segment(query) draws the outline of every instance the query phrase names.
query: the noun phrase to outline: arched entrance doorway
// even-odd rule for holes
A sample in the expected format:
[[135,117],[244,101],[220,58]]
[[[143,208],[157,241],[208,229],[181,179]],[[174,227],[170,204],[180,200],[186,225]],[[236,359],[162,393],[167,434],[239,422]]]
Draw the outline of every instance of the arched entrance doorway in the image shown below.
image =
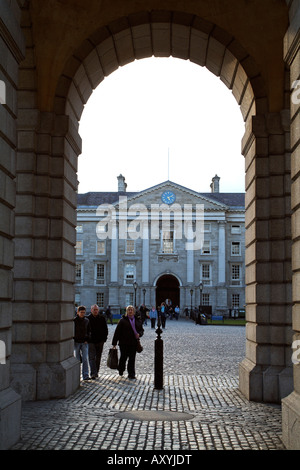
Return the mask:
[[171,300],[173,306],[180,305],[180,298],[179,281],[175,276],[168,274],[162,276],[157,280],[156,287],[156,305],[159,305],[167,299]]

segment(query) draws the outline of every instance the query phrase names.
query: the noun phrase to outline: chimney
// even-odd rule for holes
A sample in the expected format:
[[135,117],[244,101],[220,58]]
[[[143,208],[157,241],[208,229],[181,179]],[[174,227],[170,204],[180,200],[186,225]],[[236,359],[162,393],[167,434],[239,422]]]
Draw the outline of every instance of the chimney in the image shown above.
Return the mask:
[[117,177],[118,181],[118,192],[126,192],[127,183],[126,185],[125,181],[125,177],[121,174]]
[[219,186],[220,176],[219,178],[216,174],[214,178],[212,178],[212,182],[210,186],[211,188],[211,192],[214,193],[219,193]]

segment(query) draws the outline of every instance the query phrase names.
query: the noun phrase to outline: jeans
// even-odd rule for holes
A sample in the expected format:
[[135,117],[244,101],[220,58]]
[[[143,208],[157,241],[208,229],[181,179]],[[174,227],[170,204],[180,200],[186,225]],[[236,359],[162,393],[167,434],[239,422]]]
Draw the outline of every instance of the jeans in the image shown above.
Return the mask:
[[88,343],[80,343],[74,342],[74,346],[75,356],[78,361],[82,360],[82,376],[84,380],[89,378],[89,370],[88,351],[89,347]]
[[99,342],[101,343],[89,343],[89,352],[88,350],[89,358],[89,363],[91,371],[91,376],[93,377],[97,377],[99,371],[101,359],[103,348],[104,342]]

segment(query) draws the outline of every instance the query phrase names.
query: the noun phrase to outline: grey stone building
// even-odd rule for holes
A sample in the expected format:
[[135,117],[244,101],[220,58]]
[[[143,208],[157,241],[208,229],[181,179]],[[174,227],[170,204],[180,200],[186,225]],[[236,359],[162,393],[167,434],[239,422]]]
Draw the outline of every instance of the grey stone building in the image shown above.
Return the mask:
[[244,193],[220,193],[219,188],[219,176],[214,176],[211,185],[211,193],[199,193],[170,181],[165,182],[139,192],[127,192],[125,179],[121,174],[118,178],[118,192],[92,192],[78,195],[76,254],[76,304],[83,304],[89,307],[96,302],[103,309],[109,304],[114,314],[118,313],[128,304],[160,305],[163,300],[170,299],[174,307],[178,304],[182,315],[186,307],[211,306],[213,314],[232,314],[245,306],[245,204]]

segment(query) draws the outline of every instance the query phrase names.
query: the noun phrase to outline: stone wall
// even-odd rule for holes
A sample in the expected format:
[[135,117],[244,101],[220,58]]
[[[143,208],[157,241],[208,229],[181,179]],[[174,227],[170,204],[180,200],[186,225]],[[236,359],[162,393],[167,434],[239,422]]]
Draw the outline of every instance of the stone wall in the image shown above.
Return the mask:
[[21,404],[20,396],[10,387],[10,369],[12,349],[12,306],[13,290],[14,240],[15,174],[17,139],[16,127],[17,107],[18,67],[24,55],[24,44],[22,34],[19,27],[20,13],[17,2],[4,0],[0,4],[0,69],[1,91],[0,118],[0,210],[1,214],[0,221],[0,339],[2,347],[2,355],[0,365],[0,449],[7,449],[16,442],[20,436]]

